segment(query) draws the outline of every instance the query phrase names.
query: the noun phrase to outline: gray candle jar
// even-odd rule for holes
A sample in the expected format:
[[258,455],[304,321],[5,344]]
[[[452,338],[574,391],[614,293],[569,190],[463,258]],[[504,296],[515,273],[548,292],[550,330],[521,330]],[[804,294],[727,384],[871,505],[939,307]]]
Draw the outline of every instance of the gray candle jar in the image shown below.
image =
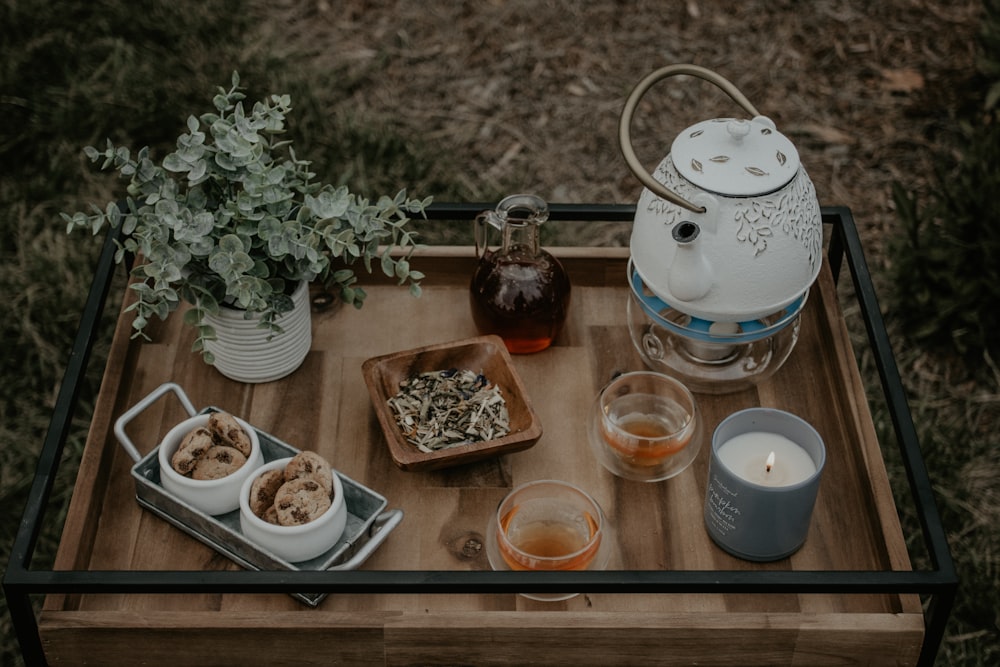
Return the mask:
[[[734,556],[753,561],[774,561],[790,556],[802,546],[806,539],[826,457],[826,451],[822,438],[811,425],[791,413],[769,408],[752,408],[734,413],[722,421],[713,434],[704,516],[706,530],[715,543]],[[803,481],[785,486],[764,486],[738,476],[723,463],[718,454],[721,446],[738,435],[750,432],[765,432],[783,436],[802,447],[815,464],[816,471]]]

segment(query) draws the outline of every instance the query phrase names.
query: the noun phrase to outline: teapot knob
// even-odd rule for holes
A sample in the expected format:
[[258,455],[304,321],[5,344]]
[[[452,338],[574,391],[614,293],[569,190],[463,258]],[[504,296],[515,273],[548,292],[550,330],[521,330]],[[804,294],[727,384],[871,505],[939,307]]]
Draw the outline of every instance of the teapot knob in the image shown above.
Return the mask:
[[750,123],[744,119],[733,119],[727,122],[727,130],[729,134],[735,141],[740,142],[750,133],[751,129]]

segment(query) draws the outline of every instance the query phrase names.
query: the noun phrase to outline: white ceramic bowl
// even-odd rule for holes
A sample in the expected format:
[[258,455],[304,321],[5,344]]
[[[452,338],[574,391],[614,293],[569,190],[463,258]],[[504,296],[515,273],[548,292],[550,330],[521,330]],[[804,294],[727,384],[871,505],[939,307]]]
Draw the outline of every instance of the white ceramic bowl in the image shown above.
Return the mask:
[[243,420],[236,418],[241,427],[248,433],[251,441],[251,453],[244,465],[232,474],[216,480],[196,480],[182,475],[171,467],[171,458],[184,437],[194,428],[207,426],[210,414],[203,414],[188,419],[178,424],[168,432],[159,446],[158,456],[160,467],[161,484],[166,490],[197,509],[209,515],[219,515],[234,511],[239,505],[239,493],[244,481],[253,476],[253,472],[263,464],[263,458],[259,441],[255,430]]
[[337,472],[333,472],[333,493],[332,504],[324,514],[311,522],[294,526],[282,526],[269,523],[255,515],[249,507],[250,490],[254,480],[266,471],[285,467],[292,458],[284,458],[267,463],[259,468],[256,474],[245,480],[239,495],[240,519],[241,529],[245,537],[272,554],[291,563],[309,560],[317,557],[329,550],[338,542],[346,527],[347,511],[342,483]]

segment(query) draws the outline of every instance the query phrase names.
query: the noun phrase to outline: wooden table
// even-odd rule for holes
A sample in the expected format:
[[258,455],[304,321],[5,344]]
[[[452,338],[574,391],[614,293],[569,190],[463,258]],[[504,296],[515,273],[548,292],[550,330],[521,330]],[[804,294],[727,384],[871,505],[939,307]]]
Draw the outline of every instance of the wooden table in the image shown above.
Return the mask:
[[[359,372],[366,357],[477,334],[468,313],[467,282],[472,266],[470,248],[435,249],[412,263],[428,274],[421,300],[391,286],[372,286],[366,307],[314,313],[314,346],[302,369],[282,381],[254,386],[228,381],[189,352],[192,334],[176,315],[152,332],[152,343],[128,341],[128,315],[121,320],[55,569],[143,570],[170,569],[214,570],[234,567],[216,553],[130,502],[134,487],[128,471],[132,463],[107,429],[112,420],[166,380],[184,386],[195,404],[220,406],[294,445],[319,452],[343,472],[377,490],[405,512],[405,520],[364,567],[368,569],[485,570],[490,568],[479,545],[489,514],[510,487],[540,477],[567,479],[592,492],[612,519],[620,544],[617,567],[628,570],[909,569],[909,565],[879,449],[828,270],[824,271],[804,313],[800,343],[778,375],[752,390],[726,396],[698,396],[708,430],[733,411],[755,405],[779,407],[808,418],[825,438],[829,456],[808,542],[793,558],[769,566],[731,558],[711,543],[702,526],[708,446],[685,473],[665,483],[643,484],[617,479],[598,466],[587,448],[583,415],[601,386],[614,372],[642,368],[625,325],[625,250],[567,249],[560,253],[572,275],[574,290],[570,321],[556,345],[544,353],[514,357],[546,432],[529,451],[456,469],[426,473],[402,472],[390,461]],[[188,664],[221,656],[244,663],[266,653],[280,662],[286,650],[298,660],[330,665],[335,659],[412,664],[438,660],[604,664],[620,660],[687,661],[701,656],[715,664],[821,662],[824,656],[855,654],[873,660],[914,662],[923,636],[923,616],[916,596],[858,595],[687,595],[585,594],[563,603],[534,602],[512,595],[332,595],[314,611],[283,595],[123,595],[49,596],[40,626],[49,659],[54,665],[88,660],[126,664],[173,662],[181,649]],[[133,439],[151,448],[184,414],[165,404],[133,426]]]
[[[800,341],[781,371],[752,390],[721,396],[698,395],[707,432],[732,411],[756,405],[783,408],[810,420],[826,441],[828,459],[807,543],[789,559],[764,565],[730,557],[709,540],[702,523],[708,456],[707,441],[692,467],[668,482],[645,484],[618,479],[596,464],[586,444],[583,417],[603,383],[615,372],[643,368],[625,325],[626,249],[557,248],[574,284],[569,323],[552,349],[514,360],[544,427],[540,441],[526,451],[471,465],[433,472],[403,472],[390,459],[363,383],[360,364],[370,356],[476,335],[468,312],[467,285],[473,262],[471,248],[431,248],[412,263],[427,275],[419,301],[392,285],[365,283],[370,297],[361,311],[345,308],[314,311],[312,350],[300,370],[278,382],[247,386],[226,379],[189,352],[193,334],[177,315],[151,328],[152,343],[129,340],[129,315],[120,317],[53,573],[41,577],[12,567],[4,588],[19,595],[32,583],[48,594],[36,625],[49,664],[527,664],[691,664],[738,665],[913,664],[919,660],[926,629],[916,579],[879,586],[880,574],[908,577],[911,569],[873,424],[828,266],[824,267],[803,313]],[[361,570],[350,573],[249,573],[136,504],[130,459],[111,432],[116,418],[163,382],[180,383],[197,406],[220,406],[294,446],[319,452],[344,473],[385,495],[406,517]],[[581,595],[561,603],[534,602],[516,594],[525,573],[492,573],[481,545],[489,514],[512,486],[544,476],[569,480],[588,490],[604,506],[620,544],[611,571],[585,581]],[[179,405],[161,400],[129,426],[133,441],[147,452],[184,414]],[[312,609],[283,592],[307,584],[335,591]],[[57,585],[76,576],[104,585]],[[929,625],[939,634],[944,621],[939,617]]]

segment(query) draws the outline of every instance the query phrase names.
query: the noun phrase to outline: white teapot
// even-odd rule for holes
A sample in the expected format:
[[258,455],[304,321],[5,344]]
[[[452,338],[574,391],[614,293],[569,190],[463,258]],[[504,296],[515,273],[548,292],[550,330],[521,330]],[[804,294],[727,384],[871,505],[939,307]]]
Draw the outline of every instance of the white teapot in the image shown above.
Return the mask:
[[[619,138],[625,161],[645,187],[639,198],[630,244],[633,265],[648,288],[669,306],[694,317],[714,322],[741,322],[756,319],[784,309],[805,293],[818,275],[822,259],[822,220],[814,187],[801,164],[795,146],[726,79],[700,66],[682,64],[663,67],[641,80],[627,99],[620,121]],[[749,120],[729,118],[702,121],[683,131],[672,143],[671,151],[651,175],[640,163],[631,144],[630,127],[638,101],[655,82],[676,75],[692,75],[717,85],[753,117]]]

